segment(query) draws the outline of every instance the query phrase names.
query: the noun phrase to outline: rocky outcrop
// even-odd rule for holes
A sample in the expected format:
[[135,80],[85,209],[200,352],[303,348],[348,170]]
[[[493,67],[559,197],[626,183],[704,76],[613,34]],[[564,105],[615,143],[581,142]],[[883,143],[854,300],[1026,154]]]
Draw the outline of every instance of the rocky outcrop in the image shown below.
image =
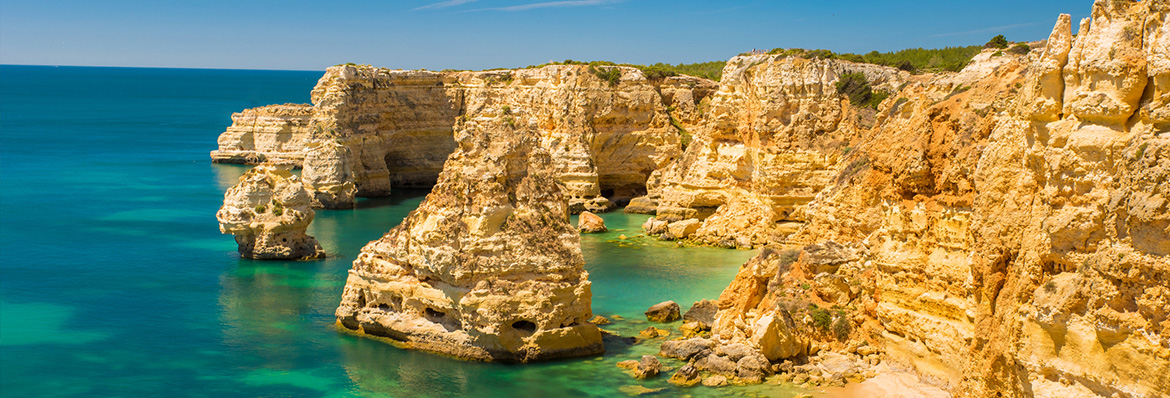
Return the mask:
[[302,150],[309,139],[309,126],[313,108],[307,104],[282,104],[247,109],[231,115],[232,125],[218,138],[218,149],[211,152],[212,161],[221,163],[260,164],[265,162],[300,166],[304,157]]
[[303,166],[304,185],[310,194],[313,207],[331,209],[348,209],[354,207],[356,190],[354,180],[352,152],[345,146],[333,141],[309,143],[306,149]]
[[310,198],[299,179],[290,172],[290,166],[263,164],[253,168],[240,177],[240,183],[226,191],[223,205],[216,214],[222,233],[235,235],[241,257],[262,260],[310,259],[324,257],[325,253],[315,238],[306,234],[306,230],[314,217],[314,212],[310,207]]
[[568,204],[550,155],[537,144],[540,136],[535,128],[509,123],[489,112],[461,121],[456,137],[460,147],[449,159],[434,189],[414,212],[382,238],[365,246],[350,272],[337,314],[339,323],[349,329],[396,340],[406,347],[441,353],[465,359],[522,362],[600,353],[604,350],[599,329],[591,322],[591,291],[579,245],[579,234],[569,223]]
[[[1061,16],[1050,38],[1026,56],[982,54],[960,73],[916,77],[879,107],[872,124],[851,143],[853,149],[833,163],[834,174],[797,213],[803,223],[787,234],[772,226],[776,243],[745,265],[719,301],[713,350],[738,343],[765,355],[773,365],[804,350],[825,368],[800,382],[823,381],[832,374],[856,374],[860,368],[824,364],[872,364],[875,346],[882,361],[908,367],[959,396],[1161,396],[1170,394],[1170,327],[1169,314],[1170,236],[1167,133],[1163,70],[1151,66],[1165,61],[1166,3],[1161,1],[1098,0],[1074,37],[1070,17]],[[748,227],[733,238],[759,236]],[[725,360],[708,361],[729,373]]]
[[807,219],[801,211],[838,173],[841,159],[861,130],[865,120],[837,94],[835,83],[844,73],[861,73],[877,88],[893,92],[909,75],[896,69],[836,60],[807,59],[777,55],[750,55],[733,58],[725,67],[720,88],[711,98],[706,118],[691,130],[694,137],[685,154],[653,175],[648,185],[649,195],[640,201],[656,202],[656,219],[671,224],[667,231],[647,231],[671,239],[689,239],[703,243],[734,247],[750,247],[765,244],[776,234],[790,233]]
[[[530,69],[475,72],[405,71],[354,65],[341,65],[329,68],[312,92],[313,107],[301,106],[295,138],[282,145],[281,152],[296,154],[287,161],[299,165],[303,156],[300,151],[313,143],[336,142],[350,150],[349,165],[357,196],[380,196],[388,194],[392,186],[428,186],[434,183],[446,157],[455,149],[453,125],[474,116],[492,114],[511,125],[535,128],[542,135],[539,144],[551,153],[558,178],[565,184],[572,212],[605,210],[644,193],[648,175],[681,154],[682,132],[703,117],[698,104],[716,88],[713,81],[683,76],[650,80],[637,68],[612,66],[554,65]],[[257,123],[241,119],[221,136],[221,146],[212,158],[246,162],[273,157],[272,150],[249,144],[241,131]],[[334,176],[318,177],[316,170],[307,170],[304,177],[311,180],[329,179]],[[614,69],[620,77],[612,82],[598,75]],[[315,169],[328,171],[341,168],[320,163]]]

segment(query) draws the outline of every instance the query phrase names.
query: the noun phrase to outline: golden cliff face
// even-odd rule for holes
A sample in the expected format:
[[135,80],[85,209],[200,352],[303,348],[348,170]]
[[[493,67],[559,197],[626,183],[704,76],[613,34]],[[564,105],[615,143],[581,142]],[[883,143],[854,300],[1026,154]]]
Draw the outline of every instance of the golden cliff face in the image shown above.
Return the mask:
[[[358,196],[385,196],[393,186],[427,186],[434,182],[447,156],[454,150],[453,126],[462,119],[488,111],[511,124],[531,124],[540,132],[540,145],[551,152],[557,172],[567,188],[573,212],[612,208],[611,199],[624,201],[644,193],[647,176],[681,154],[680,130],[701,118],[697,104],[714,89],[715,83],[702,79],[678,76],[650,82],[637,68],[616,67],[621,77],[612,83],[597,76],[588,65],[555,65],[532,69],[471,72],[400,71],[364,66],[344,65],[329,68],[312,93],[313,106],[299,108],[298,128],[285,128],[293,138],[278,151],[244,143],[241,131],[259,131],[256,122],[241,116],[221,137],[221,149],[212,153],[217,161],[245,162],[295,153],[301,157],[288,160],[298,164],[306,157],[301,151],[316,142],[337,142],[350,150],[353,179]],[[275,129],[276,121],[263,123],[265,131]],[[313,171],[307,170],[306,179],[314,179]]]
[[232,125],[218,138],[218,149],[211,152],[212,162],[227,163],[256,164],[267,162],[279,164],[300,165],[304,157],[301,152],[309,138],[309,126],[313,108],[306,104],[282,104],[247,109],[232,115]]
[[[721,86],[704,107],[704,120],[693,129],[694,139],[683,156],[654,174],[647,201],[657,203],[655,221],[647,225],[648,232],[674,239],[685,238],[704,243],[734,247],[750,247],[767,243],[776,235],[789,233],[806,220],[802,209],[838,175],[839,161],[867,122],[837,94],[835,83],[844,73],[862,73],[877,87],[892,91],[908,77],[907,73],[891,68],[832,60],[809,60],[772,54],[734,57],[724,70]],[[680,223],[694,224],[700,221],[699,228],[682,236],[670,232],[669,225]]]
[[[806,305],[839,305],[846,312],[829,320],[848,319],[853,329],[871,330],[885,361],[905,365],[960,396],[1164,396],[1170,394],[1170,196],[1167,108],[1167,4],[1163,1],[1098,0],[1074,39],[1070,18],[1062,15],[1046,45],[1021,58],[983,53],[961,73],[917,77],[880,106],[873,128],[859,134],[854,150],[835,163],[836,174],[802,210],[807,223],[778,243],[801,245],[827,241],[851,242],[858,255],[830,267],[817,267],[817,246],[806,246],[775,266],[778,249],[770,249],[746,266],[724,294],[714,333],[730,342],[813,339],[816,346],[846,351],[865,335],[825,336]],[[790,329],[757,336],[757,319],[791,318]]]
[[538,145],[541,138],[535,127],[504,122],[491,112],[461,121],[456,138],[460,148],[450,156],[432,193],[398,226],[363,249],[350,272],[336,318],[343,327],[396,340],[406,347],[442,353],[465,359],[522,362],[601,353],[604,349],[599,329],[587,321],[592,318],[590,285],[580,250],[578,232],[569,223],[568,202],[548,152]]

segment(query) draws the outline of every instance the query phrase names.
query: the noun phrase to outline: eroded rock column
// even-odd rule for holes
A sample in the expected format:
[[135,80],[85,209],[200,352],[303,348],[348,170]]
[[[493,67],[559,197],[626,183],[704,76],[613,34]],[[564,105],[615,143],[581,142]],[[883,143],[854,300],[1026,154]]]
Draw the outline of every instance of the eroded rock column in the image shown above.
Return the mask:
[[305,233],[315,214],[310,207],[310,198],[299,178],[291,173],[291,166],[264,164],[255,167],[240,177],[240,183],[226,191],[223,205],[216,214],[222,234],[234,234],[242,257],[263,260],[311,259],[324,257],[325,253],[315,238]]
[[534,126],[517,124],[511,119],[482,115],[457,124],[458,149],[448,160],[437,184],[418,209],[382,238],[367,245],[352,266],[337,315],[339,323],[348,329],[396,340],[406,347],[445,354],[464,359],[521,362],[600,353],[604,350],[599,329],[591,323],[591,292],[576,230],[569,224],[567,201],[548,152],[540,148]]

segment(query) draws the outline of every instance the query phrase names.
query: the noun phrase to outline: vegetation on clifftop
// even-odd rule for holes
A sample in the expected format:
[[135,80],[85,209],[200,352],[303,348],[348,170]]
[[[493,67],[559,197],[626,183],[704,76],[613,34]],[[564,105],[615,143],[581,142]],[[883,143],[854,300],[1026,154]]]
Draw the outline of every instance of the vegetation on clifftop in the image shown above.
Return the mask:
[[948,47],[940,49],[925,49],[921,48],[909,49],[892,52],[884,52],[872,51],[863,55],[848,53],[835,53],[829,50],[809,50],[796,48],[790,49],[776,48],[767,53],[806,58],[839,59],[853,62],[874,64],[894,67],[914,73],[936,71],[959,71],[969,63],[972,58],[982,50],[982,46],[968,46],[966,47]]

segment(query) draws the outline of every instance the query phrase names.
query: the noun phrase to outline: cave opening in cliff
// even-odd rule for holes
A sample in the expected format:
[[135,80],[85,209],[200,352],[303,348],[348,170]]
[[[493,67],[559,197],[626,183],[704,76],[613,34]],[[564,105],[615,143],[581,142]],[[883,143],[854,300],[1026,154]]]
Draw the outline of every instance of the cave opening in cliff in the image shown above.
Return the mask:
[[427,318],[431,319],[432,321],[436,321],[444,318],[446,314],[443,312],[435,310],[427,306],[424,311]]
[[514,329],[525,332],[530,333],[534,333],[536,330],[536,325],[532,322],[524,320],[520,320],[515,322],[511,325]]

